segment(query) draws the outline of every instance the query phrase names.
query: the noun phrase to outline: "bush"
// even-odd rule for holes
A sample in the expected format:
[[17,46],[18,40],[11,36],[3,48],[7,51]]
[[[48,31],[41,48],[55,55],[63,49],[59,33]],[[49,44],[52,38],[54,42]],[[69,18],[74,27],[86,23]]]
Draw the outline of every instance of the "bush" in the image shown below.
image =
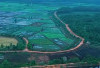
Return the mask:
[[72,58],[67,61],[69,63],[73,63],[80,62],[80,59],[76,57],[74,58]]

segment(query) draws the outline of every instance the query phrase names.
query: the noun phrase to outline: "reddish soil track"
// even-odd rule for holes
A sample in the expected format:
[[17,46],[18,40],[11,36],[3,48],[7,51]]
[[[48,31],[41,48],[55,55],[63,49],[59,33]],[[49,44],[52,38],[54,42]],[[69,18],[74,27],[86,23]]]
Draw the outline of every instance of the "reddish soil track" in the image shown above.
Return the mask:
[[29,50],[27,46],[28,44],[28,40],[27,39],[23,37],[23,38],[26,42],[26,48],[24,50],[20,51],[0,51],[1,52],[6,52],[4,53],[9,52],[23,52],[36,53],[40,53],[47,54],[60,53],[69,52],[73,51],[77,49],[81,46],[82,46],[84,42],[84,38],[81,37],[77,35],[69,28],[68,24],[66,24],[57,16],[57,12],[54,12],[54,16],[63,24],[65,25],[67,30],[73,35],[76,37],[81,39],[81,42],[75,47],[71,49],[62,51],[50,52],[45,52],[37,51],[33,51]]
[[[75,50],[81,46],[82,46],[82,45],[84,42],[84,38],[81,37],[77,35],[69,28],[68,24],[66,24],[57,16],[57,12],[54,13],[54,14],[57,19],[63,24],[64,24],[69,32],[76,37],[81,39],[81,41],[76,47],[69,50],[69,51],[74,50]],[[66,51],[67,51],[67,50],[66,49]]]

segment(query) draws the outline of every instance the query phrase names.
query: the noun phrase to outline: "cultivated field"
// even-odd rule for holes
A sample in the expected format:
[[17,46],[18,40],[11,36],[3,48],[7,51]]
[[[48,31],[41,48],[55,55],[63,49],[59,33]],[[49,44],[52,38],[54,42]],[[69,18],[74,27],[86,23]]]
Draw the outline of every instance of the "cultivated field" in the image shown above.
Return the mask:
[[[38,5],[36,4],[29,5],[29,4],[11,3],[8,3],[0,2],[0,6],[3,8],[0,8],[0,25],[1,23],[2,27],[0,27],[0,34],[5,34],[13,36],[12,35],[19,37],[23,37],[27,38],[28,42],[29,40],[28,48],[29,50],[36,51],[46,51],[44,52],[48,51],[52,52],[53,51],[57,51],[66,50],[72,48],[76,46],[77,45],[75,44],[80,42],[81,41],[76,39],[78,38],[73,37],[67,29],[65,27],[65,31],[63,28],[62,30],[63,26],[57,27],[57,25],[61,22],[56,23],[51,19],[52,15],[48,13],[50,13],[50,12],[55,10],[58,9],[58,6],[53,6],[55,7],[39,4]],[[25,47],[20,47],[20,45],[26,46],[22,44],[19,44],[19,48],[23,48]],[[14,51],[17,47],[13,47]],[[6,27],[5,25],[6,23]]]
[[3,46],[1,45],[6,46],[10,46],[12,44],[13,45],[17,45],[18,41],[14,38],[6,37],[0,37],[0,46]]

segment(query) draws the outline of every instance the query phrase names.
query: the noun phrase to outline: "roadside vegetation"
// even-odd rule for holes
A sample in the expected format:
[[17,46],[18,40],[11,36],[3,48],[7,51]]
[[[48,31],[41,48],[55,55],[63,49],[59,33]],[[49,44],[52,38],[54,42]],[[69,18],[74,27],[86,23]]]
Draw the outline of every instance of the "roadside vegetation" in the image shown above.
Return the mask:
[[96,6],[80,6],[78,7],[73,7],[75,8],[69,7],[70,8],[66,7],[62,8],[58,10],[58,14],[61,19],[66,23],[69,24],[70,28],[77,34],[83,37],[84,39],[85,37],[85,42],[86,42],[92,46],[96,48],[100,48],[99,44],[100,46],[100,26],[99,28],[100,24],[100,18],[99,20],[100,16],[100,7]]
[[[51,60],[46,63],[44,62],[42,62],[38,65],[50,65],[62,64],[66,64],[66,66],[70,66],[71,64],[76,67],[81,66],[82,67],[86,66],[87,68],[89,64],[90,68],[92,66],[98,65],[97,66],[99,65],[100,58],[96,58],[92,56],[87,56],[82,59],[78,59],[80,58],[75,57],[68,59],[64,57],[58,58],[60,59],[55,59]],[[14,63],[13,63],[7,60],[3,60],[1,64],[0,63],[0,68],[14,68],[12,67],[16,68],[25,67],[36,66],[39,64],[37,64],[35,60],[33,60],[27,63],[23,62],[25,63],[16,63],[18,64]]]
[[[88,51],[86,55],[88,56],[84,56],[86,57],[82,59],[83,60],[79,62],[84,62],[84,61],[90,64],[98,64],[100,61],[100,53],[99,55],[100,51],[100,22],[99,24],[100,20],[100,7],[98,6],[78,6],[76,7],[65,7],[58,9],[57,13],[59,17],[60,17],[63,22],[64,20],[64,23],[69,24],[69,26],[73,31],[74,32],[78,35],[84,38],[85,40],[85,44],[83,45],[87,45],[91,50],[89,50],[89,53]],[[70,60],[75,63],[73,60],[73,58],[69,60],[70,63]],[[92,57],[87,55],[92,55],[94,57]],[[96,55],[95,53],[96,50]],[[84,54],[84,51],[83,52]]]

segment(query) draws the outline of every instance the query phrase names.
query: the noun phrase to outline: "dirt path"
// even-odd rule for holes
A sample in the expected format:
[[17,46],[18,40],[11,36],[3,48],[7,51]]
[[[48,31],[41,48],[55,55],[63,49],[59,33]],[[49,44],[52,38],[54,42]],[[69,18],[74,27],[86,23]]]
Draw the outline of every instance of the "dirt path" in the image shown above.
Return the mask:
[[84,42],[84,38],[81,37],[77,35],[69,28],[68,24],[66,24],[57,16],[57,12],[54,12],[54,16],[63,24],[65,25],[67,30],[73,35],[76,37],[81,39],[81,42],[75,47],[71,49],[62,51],[50,52],[46,52],[34,51],[29,50],[27,46],[29,42],[28,41],[27,39],[23,37],[24,41],[25,39],[26,44],[26,48],[25,49],[21,51],[22,50],[18,51],[0,51],[1,52],[5,52],[3,53],[10,52],[23,52],[36,53],[48,54],[57,53],[69,52],[73,51],[77,49],[81,46],[82,46]]
[[74,50],[80,47],[80,45],[81,47],[84,42],[84,38],[81,37],[77,35],[69,28],[68,24],[66,24],[57,16],[57,12],[54,12],[55,17],[63,24],[64,24],[69,32],[76,37],[81,39],[81,41],[76,47],[69,50],[69,51]]
[[29,42],[24,36],[23,38],[26,43],[26,46],[24,50],[22,51],[26,52],[29,51],[28,47],[27,47]]

